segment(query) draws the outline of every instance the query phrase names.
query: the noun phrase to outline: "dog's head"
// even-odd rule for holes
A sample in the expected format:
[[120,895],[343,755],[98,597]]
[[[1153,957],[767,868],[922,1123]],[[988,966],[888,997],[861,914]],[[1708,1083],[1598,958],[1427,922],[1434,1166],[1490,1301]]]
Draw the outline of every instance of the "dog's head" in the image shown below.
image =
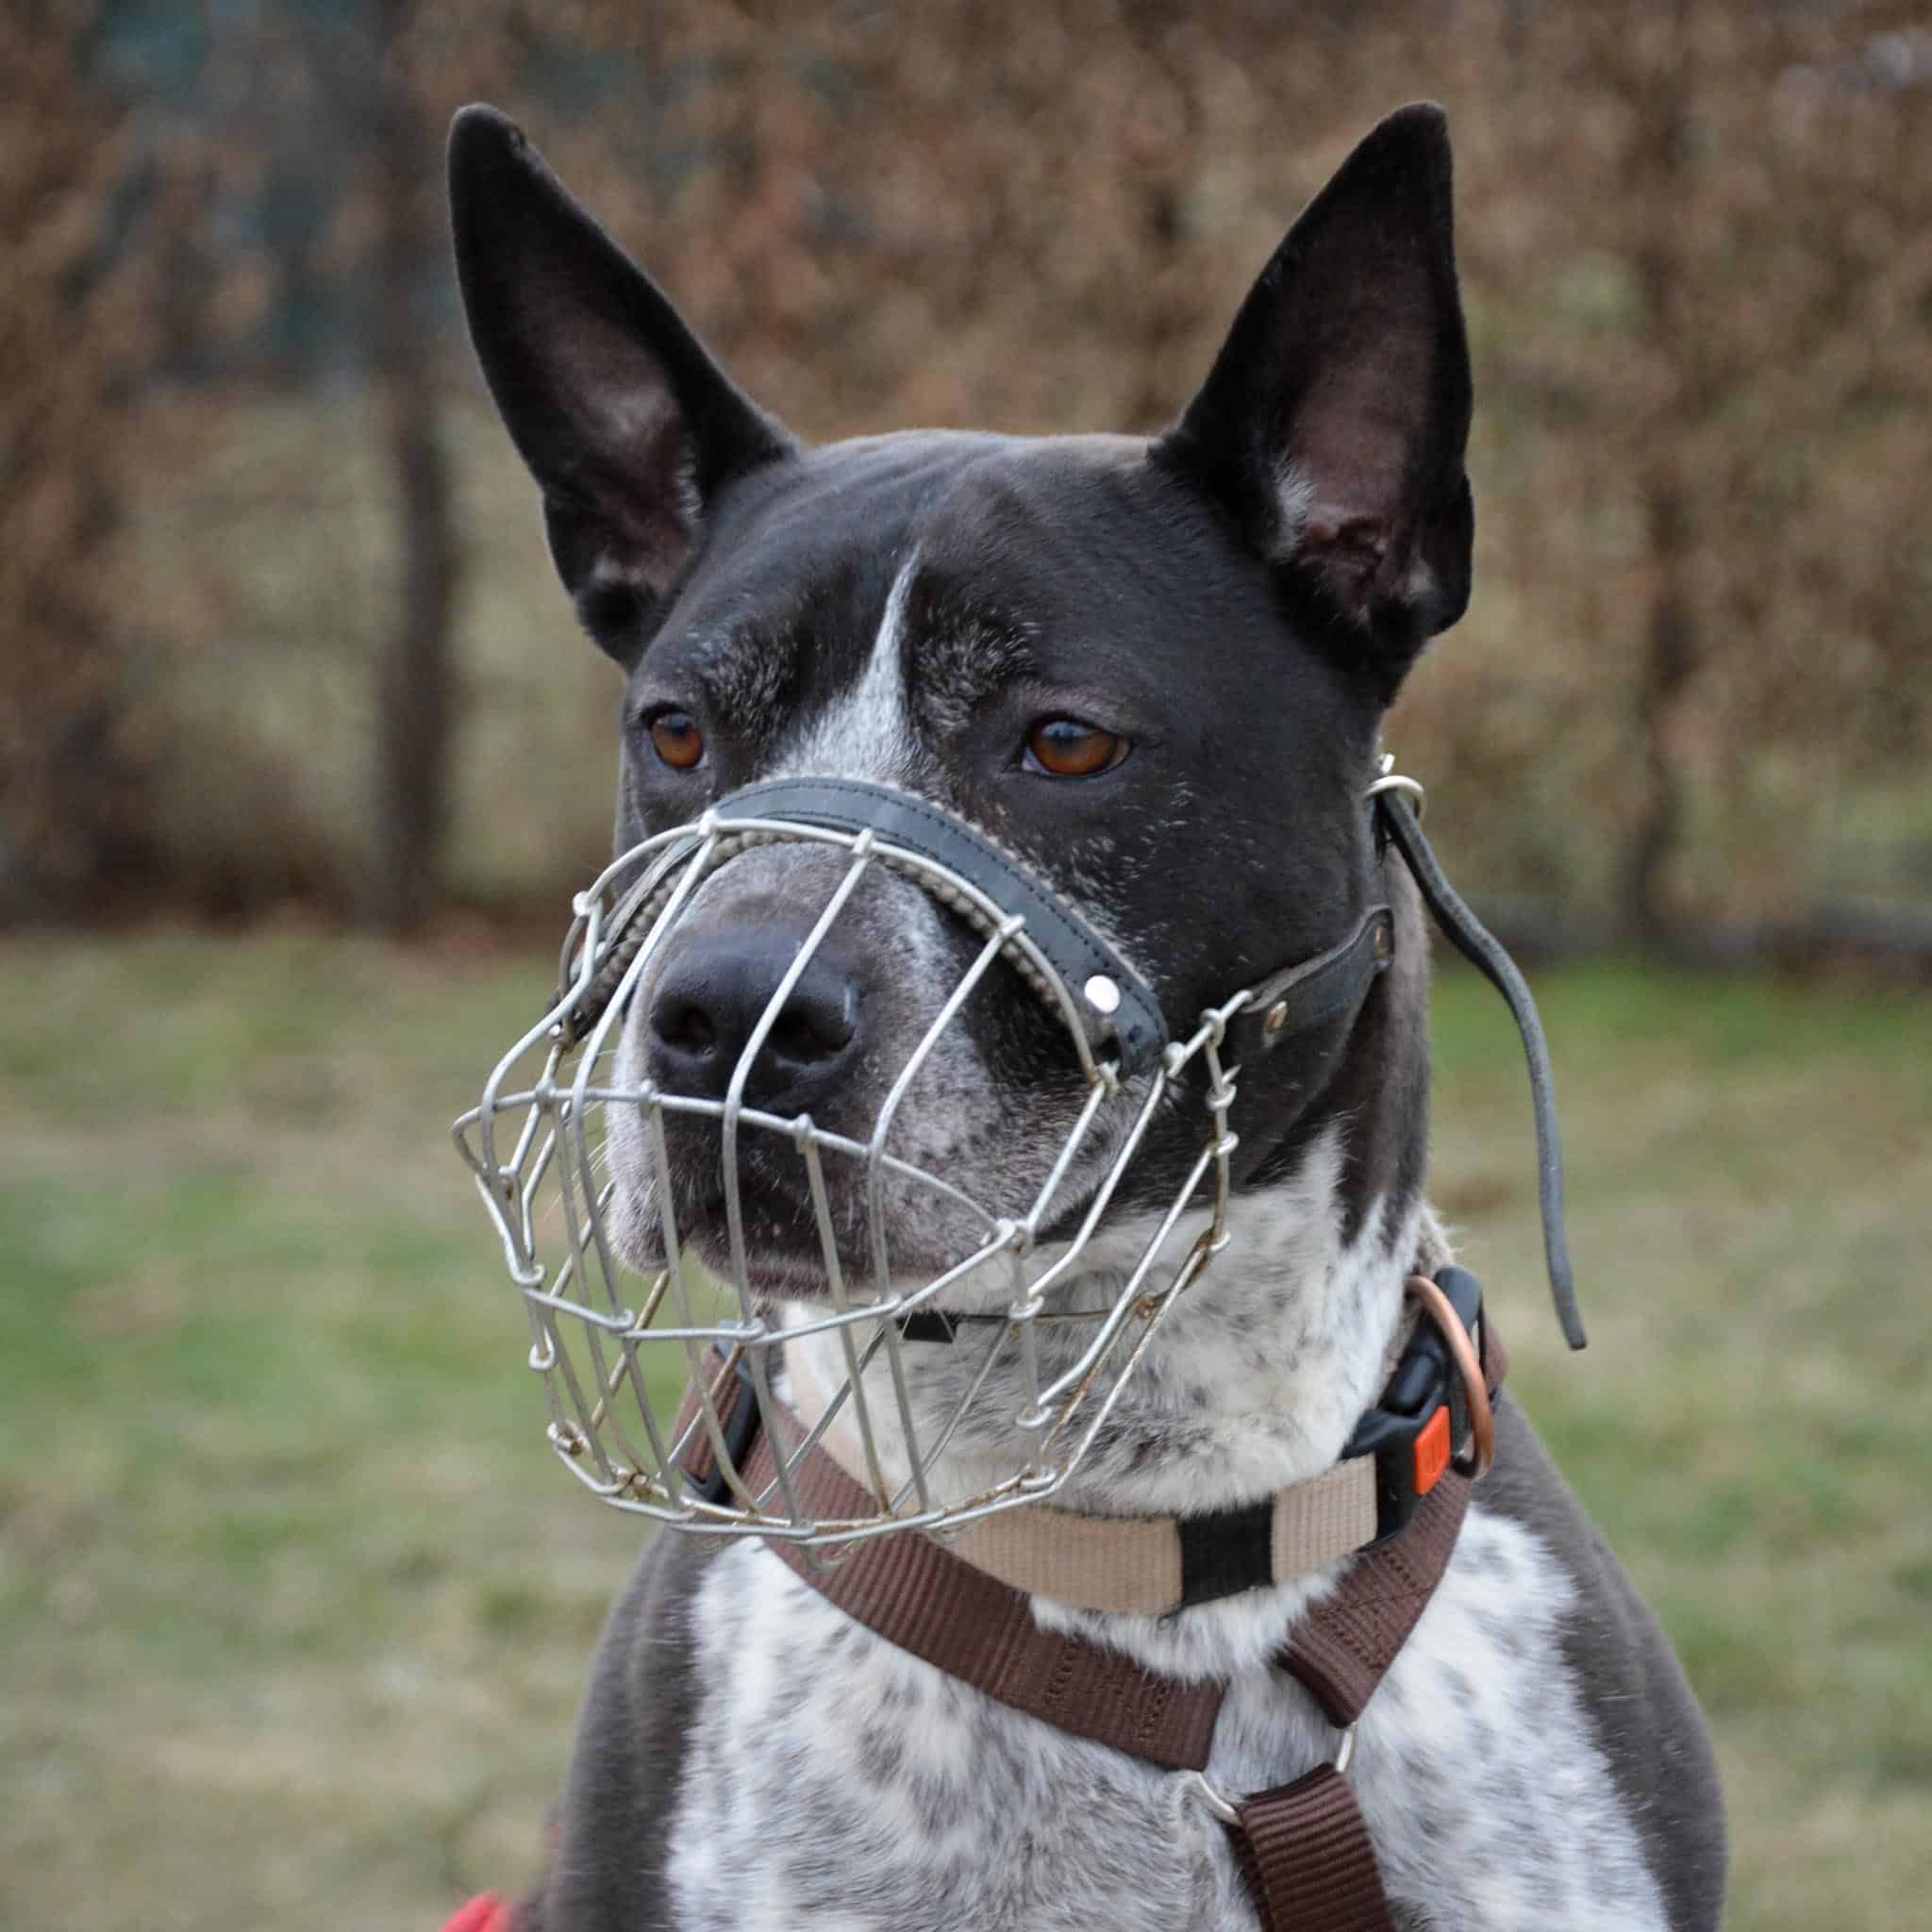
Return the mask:
[[[1459,616],[1468,597],[1473,512],[1463,464],[1471,384],[1452,254],[1449,151],[1441,112],[1418,106],[1377,126],[1299,219],[1249,294],[1202,390],[1164,436],[1032,439],[926,430],[807,447],[732,385],[660,292],[572,199],[513,125],[482,108],[458,115],[449,148],[457,259],[473,341],[507,426],[538,482],[552,556],[586,630],[626,672],[617,840],[624,849],[756,779],[814,774],[891,783],[987,830],[1074,904],[1155,990],[1171,1033],[1186,1037],[1205,1008],[1338,940],[1380,892],[1363,798],[1385,709],[1426,640]],[[983,940],[907,877],[872,873],[816,949],[750,1072],[746,1101],[859,1139]],[[749,851],[707,877],[633,993],[617,1053],[621,1079],[718,1097],[841,872],[837,855],[786,844]],[[1087,1092],[1064,1028],[1004,965],[985,979],[897,1103],[896,1149],[980,1201],[1022,1200],[1040,1185]],[[1276,1174],[1313,1131],[1350,1108],[1341,1035],[1244,1072],[1238,1117],[1242,1181]],[[641,1127],[611,1123],[625,1244],[648,1252],[668,1204],[686,1241],[722,1261],[725,1225],[712,1123],[673,1122],[669,1203],[654,1195]],[[749,1152],[741,1179],[747,1259],[760,1291],[810,1292],[824,1259],[803,1174],[782,1148]],[[941,1198],[907,1188],[885,1197],[894,1270],[931,1274],[963,1239]],[[1170,1191],[1200,1140],[1174,1113],[1157,1119],[1122,1208]],[[877,1250],[861,1188],[833,1173],[832,1218],[854,1266]]]

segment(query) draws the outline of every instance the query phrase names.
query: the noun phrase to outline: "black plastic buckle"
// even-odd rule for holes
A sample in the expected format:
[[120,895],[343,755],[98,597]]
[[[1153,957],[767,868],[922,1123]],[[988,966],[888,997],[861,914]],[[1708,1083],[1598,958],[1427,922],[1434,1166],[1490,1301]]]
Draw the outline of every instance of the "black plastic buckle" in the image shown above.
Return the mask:
[[[739,1386],[728,1413],[721,1419],[721,1433],[730,1466],[741,1474],[758,1428],[760,1420],[756,1387],[743,1358],[735,1365],[734,1374]],[[715,1460],[708,1474],[700,1479],[686,1466],[682,1472],[703,1504],[724,1506],[731,1491],[724,1462]],[[708,1441],[700,1425],[699,1441]]]
[[[1435,1479],[1418,1489],[1416,1470],[1416,1442],[1440,1408],[1448,1407],[1448,1443],[1452,1457],[1467,1439],[1471,1425],[1467,1399],[1445,1343],[1432,1323],[1423,1319],[1376,1405],[1365,1413],[1342,1453],[1342,1460],[1373,1455],[1376,1464],[1377,1529],[1374,1544],[1384,1542],[1406,1527]],[[1480,1283],[1468,1270],[1448,1266],[1434,1277],[1474,1341],[1483,1304]]]

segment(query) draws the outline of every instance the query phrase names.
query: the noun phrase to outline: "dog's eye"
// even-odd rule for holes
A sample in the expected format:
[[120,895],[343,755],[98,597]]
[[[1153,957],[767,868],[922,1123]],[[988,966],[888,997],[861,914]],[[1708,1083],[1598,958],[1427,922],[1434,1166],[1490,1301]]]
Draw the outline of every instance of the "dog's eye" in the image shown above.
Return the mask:
[[690,770],[699,763],[704,754],[705,744],[702,732],[691,714],[675,708],[668,708],[656,713],[649,721],[648,729],[653,746],[661,761],[675,770]]
[[1128,741],[1101,727],[1069,717],[1054,717],[1041,720],[1031,728],[1025,742],[1025,768],[1058,777],[1086,777],[1111,768],[1127,755]]

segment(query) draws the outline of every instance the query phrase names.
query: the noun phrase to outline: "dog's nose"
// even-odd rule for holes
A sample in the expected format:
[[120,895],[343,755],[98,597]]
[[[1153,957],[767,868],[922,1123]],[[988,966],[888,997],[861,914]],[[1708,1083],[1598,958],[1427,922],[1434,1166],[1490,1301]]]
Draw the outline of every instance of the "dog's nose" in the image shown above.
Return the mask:
[[[652,996],[648,1011],[650,1074],[665,1092],[724,1098],[746,1045],[794,958],[806,933],[762,927],[713,931],[691,938],[670,961]],[[846,959],[823,941],[788,996],[746,1076],[745,1104],[772,1113],[796,1114],[826,1103],[859,1058],[861,1009],[857,975]]]

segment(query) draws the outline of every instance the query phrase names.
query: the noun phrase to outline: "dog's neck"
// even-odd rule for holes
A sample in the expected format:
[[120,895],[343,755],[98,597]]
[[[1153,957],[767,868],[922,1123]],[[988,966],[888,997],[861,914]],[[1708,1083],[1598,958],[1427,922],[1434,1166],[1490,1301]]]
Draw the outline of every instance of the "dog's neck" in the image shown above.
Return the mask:
[[[1331,1464],[1388,1376],[1405,1333],[1403,1278],[1420,1260],[1430,1266],[1447,1254],[1436,1224],[1417,1195],[1399,1207],[1379,1202],[1347,1240],[1341,1187],[1342,1145],[1339,1126],[1313,1142],[1293,1176],[1230,1203],[1227,1248],[1166,1314],[1084,1457],[1056,1498],[1058,1506],[1102,1515],[1172,1515],[1241,1506],[1313,1476]],[[1010,1421],[1025,1408],[1026,1386],[1018,1350],[1001,1326],[968,1324],[958,1341],[904,1343],[907,1387],[922,1440],[932,1441],[996,1347],[997,1357],[940,1465],[944,1493],[968,1497],[1012,1476],[1024,1449]],[[846,1374],[838,1338],[823,1333],[791,1343],[793,1393],[811,1420]],[[903,1481],[908,1470],[888,1365],[881,1355],[865,1373],[875,1443],[890,1478]],[[1046,1323],[1040,1332],[1042,1380],[1066,1370],[1093,1338],[1089,1322]],[[1191,1217],[1175,1229],[1164,1253],[1182,1256],[1205,1217]],[[858,1472],[857,1433],[842,1426],[832,1447]],[[1134,1253],[1151,1229],[1127,1227],[1106,1246]],[[1108,1287],[1124,1276],[1104,1260],[1092,1278]],[[793,1321],[823,1313],[797,1306]]]

